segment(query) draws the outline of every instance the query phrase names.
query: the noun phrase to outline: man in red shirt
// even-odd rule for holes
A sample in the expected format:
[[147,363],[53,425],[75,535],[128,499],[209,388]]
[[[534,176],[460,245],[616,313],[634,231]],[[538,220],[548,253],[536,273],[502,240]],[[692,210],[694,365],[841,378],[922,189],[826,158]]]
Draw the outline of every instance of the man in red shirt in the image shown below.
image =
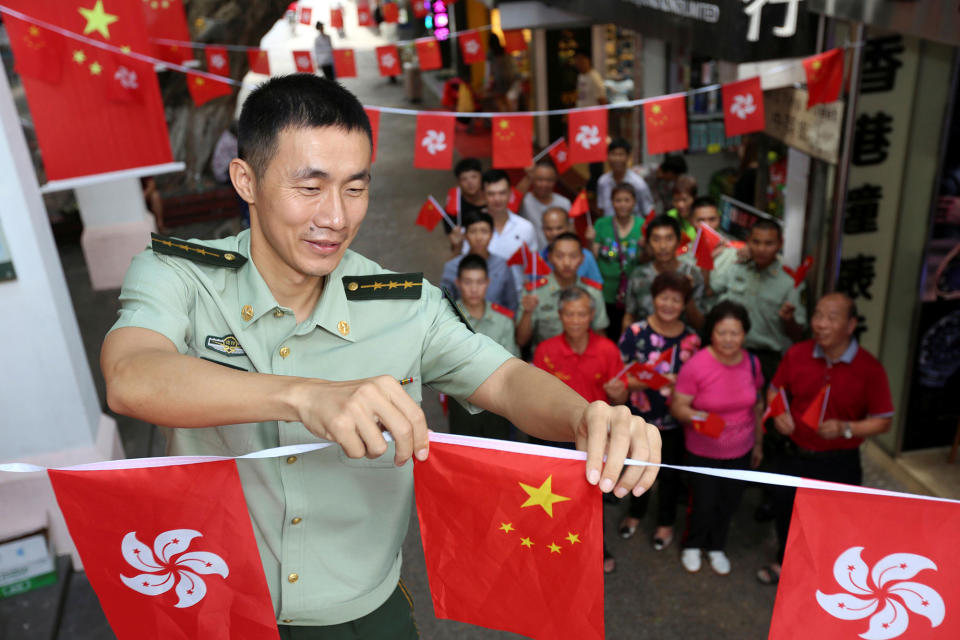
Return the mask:
[[[864,438],[886,432],[890,427],[894,410],[886,374],[880,362],[860,346],[853,336],[857,325],[857,311],[854,301],[844,293],[828,293],[819,300],[811,322],[814,338],[794,345],[786,353],[777,370],[768,392],[768,403],[783,389],[789,403],[789,411],[774,417],[776,430],[789,438],[787,451],[775,462],[775,470],[781,473],[815,479],[858,485],[863,481],[859,448]],[[775,583],[778,579],[793,506],[794,489],[780,487],[774,491],[774,511],[779,542],[779,562],[760,569],[756,577],[763,583]]]

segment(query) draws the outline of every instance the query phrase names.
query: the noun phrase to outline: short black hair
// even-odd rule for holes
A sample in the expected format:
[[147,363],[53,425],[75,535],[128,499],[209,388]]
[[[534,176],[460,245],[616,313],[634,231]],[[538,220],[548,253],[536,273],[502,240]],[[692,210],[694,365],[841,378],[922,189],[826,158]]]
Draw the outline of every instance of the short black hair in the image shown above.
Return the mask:
[[462,221],[463,227],[466,231],[471,225],[478,223],[486,223],[492,230],[494,226],[494,222],[491,216],[487,213],[483,211],[475,211],[465,215]]
[[458,265],[457,272],[457,277],[460,278],[463,272],[469,270],[481,270],[486,274],[488,274],[488,268],[487,261],[482,256],[475,254],[468,254],[463,257]]
[[677,175],[681,175],[687,173],[688,169],[687,164],[681,155],[666,155],[659,166],[661,171],[673,173]]
[[611,203],[614,196],[619,192],[625,192],[631,195],[631,196],[636,202],[637,198],[636,189],[629,183],[625,182],[621,182],[613,187],[611,194]]
[[688,277],[674,271],[666,271],[656,276],[650,287],[651,300],[655,298],[661,293],[668,290],[679,293],[682,297],[685,303],[689,301],[692,294],[692,286]]
[[752,234],[754,230],[773,230],[777,232],[778,239],[782,240],[782,229],[779,224],[772,220],[761,218],[756,221],[750,228],[750,234]]
[[506,172],[501,169],[489,169],[482,174],[482,186],[499,182],[502,180],[506,180],[509,186],[510,181]]
[[678,221],[673,217],[666,215],[660,215],[651,220],[644,232],[645,239],[648,243],[652,232],[655,228],[666,227],[671,228],[674,232],[678,241],[680,240],[682,230]]
[[582,242],[579,236],[575,232],[566,231],[555,237],[548,247],[548,255],[552,254],[558,242],[566,240],[570,240],[576,242],[578,246],[582,249]]
[[716,324],[725,319],[729,318],[733,318],[739,321],[745,333],[749,333],[751,326],[748,312],[744,306],[731,300],[722,300],[713,307],[707,314],[704,321],[703,332],[704,342],[709,343]]
[[591,54],[587,49],[583,48],[577,48],[574,53],[574,57],[579,56],[583,56],[587,58],[587,59],[591,59]]
[[534,165],[535,168],[540,167],[544,167],[552,169],[555,173],[559,173],[558,172],[557,166],[549,155],[546,155],[536,161]]
[[691,211],[695,210],[701,207],[712,207],[719,210],[719,207],[717,202],[713,197],[709,196],[700,196],[695,199],[691,207]]
[[629,141],[621,137],[614,138],[609,144],[607,151],[608,154],[617,149],[623,149],[628,155],[632,152],[632,147]]
[[483,168],[480,160],[472,157],[466,157],[457,162],[454,168],[455,176],[459,177],[462,173],[470,171],[475,171],[479,173],[483,173]]
[[370,123],[363,106],[352,93],[334,81],[311,74],[299,73],[271,78],[255,89],[244,102],[238,122],[238,157],[249,164],[258,178],[262,177],[276,153],[279,133],[290,128],[336,127],[348,132],[359,131],[365,133],[372,144],[372,133]]

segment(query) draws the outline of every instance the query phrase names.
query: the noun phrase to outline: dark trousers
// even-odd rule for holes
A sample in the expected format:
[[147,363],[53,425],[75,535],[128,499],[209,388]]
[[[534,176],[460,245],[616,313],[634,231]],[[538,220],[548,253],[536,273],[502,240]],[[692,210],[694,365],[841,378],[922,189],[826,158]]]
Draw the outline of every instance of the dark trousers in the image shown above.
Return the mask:
[[356,620],[340,624],[324,626],[308,626],[278,625],[280,640],[415,640],[420,637],[414,620],[412,598],[401,581],[386,602],[374,611]]
[[[720,551],[724,550],[731,520],[740,502],[745,483],[741,481],[696,474],[689,474],[690,494],[690,506],[688,512],[687,530],[684,536],[682,548],[697,548],[712,551]],[[687,453],[687,466],[710,467],[726,469],[749,469],[751,453],[732,459],[716,459],[703,457]]]
[[[684,486],[682,473],[672,469],[660,469],[657,478],[657,499],[656,526],[673,526],[676,518],[676,506]],[[684,437],[682,427],[660,431],[662,443],[662,463],[677,465],[682,464],[684,452]],[[641,519],[645,516],[650,499],[649,491],[638,497],[630,496],[629,516],[634,518]]]
[[[818,452],[799,450],[791,444],[775,461],[774,466],[776,473],[826,481],[857,485],[862,484],[862,470],[859,449],[838,450]],[[794,487],[772,487],[772,492],[775,522],[778,539],[778,562],[782,563],[787,539],[795,494]]]
[[322,70],[325,77],[330,80],[335,80],[334,68],[333,64],[327,64],[325,65],[320,65],[321,70]]
[[492,438],[505,440],[509,439],[510,427],[510,421],[492,412],[484,411],[478,414],[471,414],[461,406],[459,402],[451,398],[448,403],[450,432],[455,434],[487,438]]
[[605,305],[607,314],[609,319],[609,324],[606,330],[607,337],[617,345],[622,334],[622,329],[621,329],[625,308],[616,304],[608,304]]

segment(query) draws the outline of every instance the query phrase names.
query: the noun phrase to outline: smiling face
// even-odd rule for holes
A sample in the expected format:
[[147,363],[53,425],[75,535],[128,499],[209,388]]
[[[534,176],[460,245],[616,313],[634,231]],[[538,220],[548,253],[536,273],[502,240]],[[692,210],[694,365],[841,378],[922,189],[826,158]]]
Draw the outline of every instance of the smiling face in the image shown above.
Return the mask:
[[363,131],[347,131],[338,127],[286,128],[277,136],[276,151],[260,178],[234,176],[235,184],[250,204],[252,253],[259,267],[276,273],[286,271],[285,275],[312,278],[325,276],[334,270],[358,232],[367,211],[371,146],[369,137]]
[[495,182],[484,184],[483,189],[487,204],[488,213],[492,216],[506,216],[510,197],[510,185],[506,178]]
[[621,174],[626,170],[629,157],[628,152],[622,148],[616,148],[608,152],[607,160],[611,170],[616,174]]
[[628,219],[632,214],[636,204],[635,197],[625,190],[619,190],[614,192],[612,199],[612,204],[615,216],[622,220]]
[[653,299],[654,315],[664,324],[669,324],[679,319],[684,310],[685,302],[683,294],[678,291],[670,289],[664,289]]
[[547,200],[551,195],[554,189],[556,182],[556,173],[551,167],[542,165],[535,168],[532,175],[532,185],[531,189],[536,197],[541,200]]
[[721,356],[727,358],[733,358],[739,353],[743,345],[746,335],[740,320],[734,317],[726,317],[716,323],[714,326],[711,337],[711,345],[716,352]]

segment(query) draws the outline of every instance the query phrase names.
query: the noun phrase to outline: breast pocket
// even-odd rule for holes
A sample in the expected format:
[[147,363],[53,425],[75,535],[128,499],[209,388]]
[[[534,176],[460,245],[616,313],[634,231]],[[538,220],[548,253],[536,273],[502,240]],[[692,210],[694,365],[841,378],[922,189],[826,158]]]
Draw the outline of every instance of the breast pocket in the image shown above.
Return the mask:
[[357,458],[351,458],[347,456],[341,447],[337,446],[339,462],[347,467],[356,468],[391,468],[395,467],[394,460],[395,450],[393,442],[388,442],[388,447],[386,452],[381,456],[374,459],[370,459],[365,457]]

